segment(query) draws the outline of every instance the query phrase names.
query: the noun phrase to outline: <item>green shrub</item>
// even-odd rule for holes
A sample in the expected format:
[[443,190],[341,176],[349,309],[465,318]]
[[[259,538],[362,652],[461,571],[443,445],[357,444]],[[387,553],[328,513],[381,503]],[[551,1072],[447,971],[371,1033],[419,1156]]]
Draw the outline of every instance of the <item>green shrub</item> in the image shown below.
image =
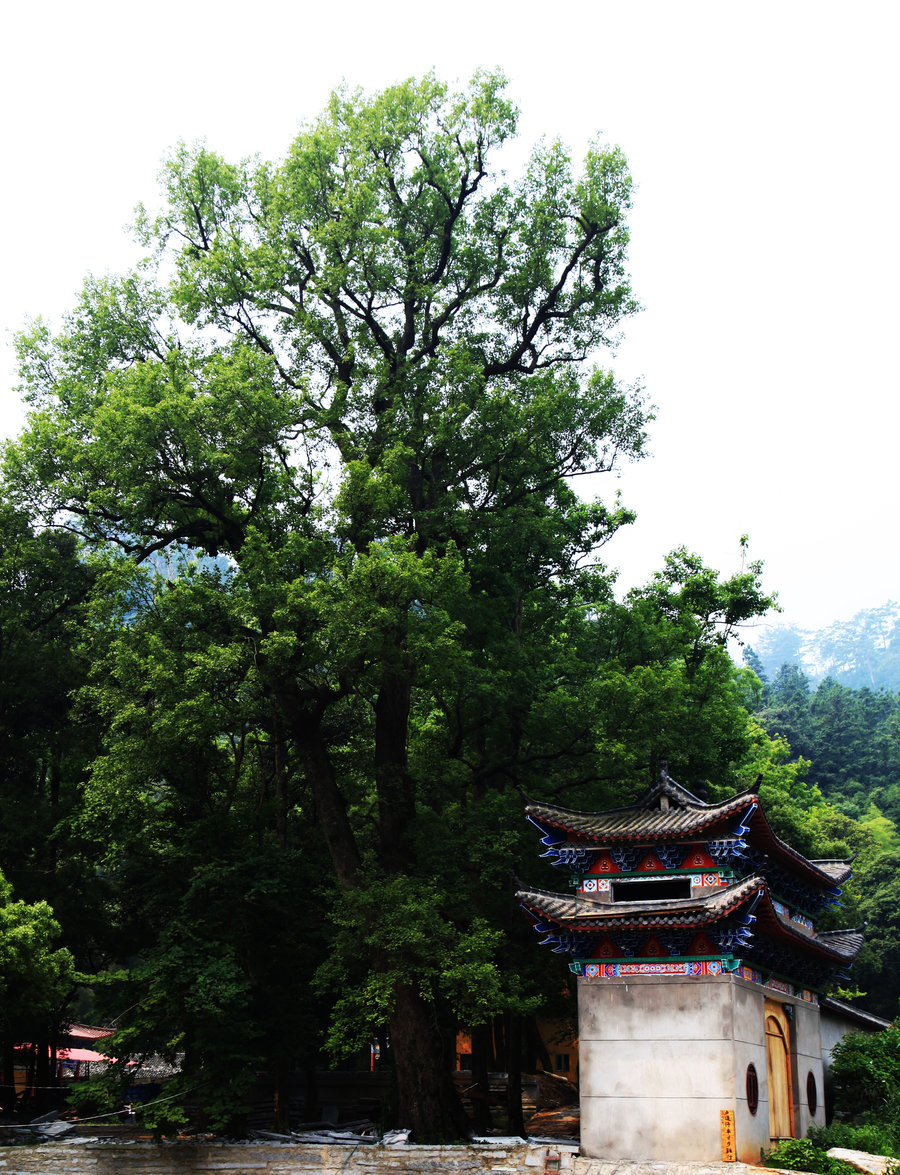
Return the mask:
[[820,1149],[827,1150],[835,1147],[862,1151],[869,1154],[884,1155],[900,1159],[900,1139],[895,1128],[890,1124],[875,1121],[859,1124],[837,1121],[824,1128],[811,1127],[809,1133],[810,1140]]
[[824,1149],[817,1145],[810,1139],[783,1139],[769,1152],[763,1152],[761,1157],[763,1165],[774,1168],[815,1173],[819,1175],[859,1175],[851,1165],[841,1160],[830,1157]]
[[900,1024],[894,1024],[883,1032],[873,1033],[849,1033],[834,1048],[832,1067],[836,1113],[855,1119],[863,1115],[865,1121],[874,1121],[900,1128],[900,1104],[897,1099],[900,1086]]

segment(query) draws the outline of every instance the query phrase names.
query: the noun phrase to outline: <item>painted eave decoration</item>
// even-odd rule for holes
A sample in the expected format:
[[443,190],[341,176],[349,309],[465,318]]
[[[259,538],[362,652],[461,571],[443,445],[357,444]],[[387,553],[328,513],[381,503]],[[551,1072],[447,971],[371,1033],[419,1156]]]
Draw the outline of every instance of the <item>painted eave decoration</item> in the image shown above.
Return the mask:
[[577,974],[598,973],[597,965],[581,970],[584,960],[602,961],[604,973],[620,964],[649,973],[680,973],[680,963],[703,961],[690,974],[750,973],[742,964],[816,988],[845,973],[863,943],[862,928],[817,933],[810,915],[838,902],[841,884],[852,875],[849,860],[808,860],[775,835],[753,789],[710,805],[662,772],[658,783],[631,805],[594,813],[528,801],[525,815],[539,829],[549,864],[569,872],[575,893],[520,887],[517,899],[553,951],[578,956]]
[[835,860],[811,861],[782,841],[771,828],[755,792],[746,791],[716,804],[707,804],[664,775],[662,781],[631,805],[596,813],[587,812],[531,801],[526,804],[526,816],[542,833],[542,843],[552,849],[564,844],[586,847],[683,842],[692,838],[744,840],[751,852],[769,857],[771,861],[804,877],[810,883],[833,891],[852,876],[851,862]]

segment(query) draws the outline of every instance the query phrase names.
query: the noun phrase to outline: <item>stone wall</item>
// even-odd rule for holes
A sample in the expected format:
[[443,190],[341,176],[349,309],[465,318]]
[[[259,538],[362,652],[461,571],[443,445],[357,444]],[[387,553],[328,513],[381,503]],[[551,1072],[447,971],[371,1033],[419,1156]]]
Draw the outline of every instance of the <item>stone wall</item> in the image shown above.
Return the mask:
[[555,1163],[547,1164],[547,1158],[558,1154],[560,1175],[751,1175],[752,1170],[739,1163],[672,1163],[601,1160],[581,1157],[573,1146],[546,1144],[387,1147],[368,1144],[335,1146],[262,1144],[104,1143],[87,1141],[79,1143],[52,1142],[37,1146],[0,1147],[0,1175],[483,1175],[545,1175],[545,1171],[556,1171]]

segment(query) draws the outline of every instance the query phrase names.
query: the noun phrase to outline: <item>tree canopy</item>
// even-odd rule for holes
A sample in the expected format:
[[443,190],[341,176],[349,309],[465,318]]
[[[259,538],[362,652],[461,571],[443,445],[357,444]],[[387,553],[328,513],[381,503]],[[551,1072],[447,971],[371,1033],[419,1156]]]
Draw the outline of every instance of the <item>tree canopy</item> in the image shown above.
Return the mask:
[[[647,586],[618,601],[599,552],[632,515],[618,500],[585,500],[575,487],[642,454],[651,413],[641,392],[597,365],[637,306],[626,270],[631,179],[621,151],[595,143],[577,166],[559,142],[539,144],[514,180],[500,166],[518,119],[501,75],[481,73],[460,93],[429,76],[371,96],[340,90],[279,163],[226,161],[204,147],[179,147],[163,166],[163,208],[136,218],[147,260],[123,278],[90,279],[58,332],[37,321],[19,340],[28,426],[3,454],[3,505],[39,556],[47,543],[66,553],[51,582],[65,596],[65,714],[86,733],[71,756],[71,805],[47,818],[67,864],[94,878],[109,926],[71,935],[94,943],[96,1007],[117,1018],[119,1055],[179,1057],[178,1090],[199,1099],[210,1125],[232,1125],[245,1102],[249,1073],[269,1070],[285,1125],[289,1071],[323,1045],[344,1054],[388,1032],[397,1081],[397,1119],[423,1141],[458,1137],[466,1128],[448,1074],[454,1032],[504,1018],[509,1072],[521,1063],[521,1018],[560,992],[514,903],[511,870],[536,871],[522,816],[522,793],[593,807],[630,800],[667,759],[674,774],[725,792],[761,771],[786,810],[820,804],[747,710],[755,679],[730,663],[727,639],[771,605],[757,564],[725,579],[679,548]],[[29,739],[51,738],[32,712]],[[40,776],[33,758],[17,796]]]
[[[444,1007],[472,1023],[522,998],[496,970],[497,939],[472,912],[487,864],[458,862],[473,834],[503,839],[503,826],[477,830],[492,793],[595,753],[591,699],[568,700],[584,679],[578,622],[609,595],[607,578],[592,565],[595,552],[630,516],[620,506],[579,500],[571,480],[642,454],[647,413],[640,394],[587,362],[636,308],[625,269],[631,182],[622,152],[595,144],[577,169],[560,143],[540,144],[519,178],[508,182],[496,162],[518,119],[500,75],[480,74],[459,94],[429,76],[370,97],[342,90],[296,140],[281,164],[227,162],[205,148],[180,147],[164,165],[164,209],[137,219],[150,259],[123,279],[88,280],[77,307],[56,335],[39,322],[19,342],[24,388],[33,409],[27,429],[6,454],[8,492],[39,519],[139,561],[188,549],[223,562],[217,575],[181,570],[164,591],[134,588],[129,623],[107,650],[89,696],[106,721],[105,751],[92,768],[86,795],[90,815],[120,829],[109,847],[112,854],[167,856],[174,892],[155,898],[167,944],[198,877],[205,823],[217,838],[244,803],[256,814],[233,835],[275,846],[284,865],[314,827],[343,897],[335,915],[356,956],[334,982],[366,994],[336,1033],[344,1041],[389,1022],[402,1117],[423,1138],[451,1137],[461,1130],[439,1044]],[[201,1052],[201,1025],[179,1025],[186,1056]],[[216,908],[207,887],[234,884],[205,870],[203,910]],[[224,987],[245,1006],[248,968]],[[188,861],[175,847],[189,828]]]

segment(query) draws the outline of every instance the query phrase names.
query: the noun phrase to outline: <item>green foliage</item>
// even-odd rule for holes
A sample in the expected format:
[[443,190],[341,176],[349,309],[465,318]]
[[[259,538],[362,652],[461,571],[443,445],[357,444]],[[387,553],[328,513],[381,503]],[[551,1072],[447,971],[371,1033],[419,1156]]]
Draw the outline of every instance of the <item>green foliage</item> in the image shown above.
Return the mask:
[[848,1175],[856,1169],[845,1161],[829,1156],[826,1150],[811,1139],[782,1139],[770,1151],[761,1153],[761,1161],[764,1166],[788,1170],[817,1173],[817,1175]]
[[[95,760],[78,824],[84,841],[115,876],[114,916],[123,951],[137,956],[130,968],[95,976],[96,1007],[109,1017],[129,1008],[109,1046],[121,1058],[160,1055],[179,1067],[180,1076],[167,1087],[167,1098],[194,1091],[208,1123],[230,1128],[245,1108],[247,1087],[257,1069],[293,1064],[317,1048],[316,1019],[327,1013],[312,997],[308,986],[322,949],[317,884],[324,863],[292,798],[298,782],[281,768],[281,731],[261,691],[244,628],[247,603],[228,572],[187,561],[145,581],[133,598],[129,623],[118,631],[83,694],[107,722],[106,752]],[[178,1100],[165,1101],[166,1122],[174,1123],[180,1113]]]
[[73,957],[66,948],[58,946],[60,928],[47,901],[31,903],[14,899],[12,887],[0,872],[0,1040],[8,1043],[25,1041],[46,1030],[47,1022],[61,1013],[75,980]]
[[578,166],[558,142],[540,144],[518,179],[506,180],[495,157],[518,121],[500,75],[480,73],[458,94],[429,75],[368,97],[342,89],[278,164],[227,162],[205,148],[180,147],[164,165],[162,210],[137,221],[151,259],[130,276],[90,281],[57,335],[38,322],[19,339],[23,387],[32,409],[26,431],[4,454],[5,484],[11,503],[33,503],[49,534],[62,521],[115,590],[105,611],[98,591],[80,630],[94,670],[67,687],[103,735],[85,758],[65,824],[85,860],[102,867],[113,943],[96,968],[96,1007],[117,1020],[120,1055],[179,1057],[178,1094],[195,1089],[211,1122],[240,1114],[246,1074],[265,1065],[279,1074],[316,1059],[318,1022],[330,1017],[329,1046],[342,1053],[389,1026],[401,1113],[422,1140],[458,1135],[441,1035],[559,1001],[560,969],[539,953],[514,901],[511,866],[538,874],[520,793],[569,798],[591,807],[626,800],[655,777],[664,757],[679,778],[732,787],[755,743],[744,703],[750,677],[736,673],[725,652],[729,635],[771,606],[756,565],[724,579],[682,548],[648,586],[617,604],[597,551],[634,517],[620,502],[580,501],[572,480],[642,456],[649,413],[641,392],[586,364],[637,308],[626,269],[631,180],[621,151],[595,144]]
[[647,586],[631,592],[623,605],[604,604],[586,626],[593,639],[596,665],[592,672],[604,752],[611,758],[602,766],[605,777],[647,784],[656,778],[661,761],[668,761],[670,772],[691,787],[699,780],[727,794],[735,788],[735,772],[751,750],[753,733],[744,702],[746,679],[736,673],[725,646],[745,619],[765,613],[775,602],[761,588],[761,568],[754,563],[747,571],[725,579],[682,547],[667,557],[663,571],[656,574]]
[[[536,1010],[537,998],[522,998],[516,975],[500,972],[497,956],[503,942],[502,933],[477,916],[458,929],[448,916],[448,907],[453,905],[452,895],[437,884],[400,876],[376,881],[374,866],[365,887],[359,887],[333,914],[339,931],[316,977],[320,990],[340,990],[327,1043],[336,1058],[352,1055],[388,1024],[399,986],[412,986],[437,1013],[449,1014],[463,1025],[475,1026],[512,1007],[519,1015]],[[360,968],[360,961],[371,957],[377,960],[375,969]]]
[[[828,1128],[811,1130],[810,1139],[821,1150],[836,1147],[861,1150],[871,1154],[889,1155],[900,1161],[900,1026],[895,1024],[880,1033],[849,1033],[835,1046],[832,1065],[835,1103],[835,1119]],[[898,1169],[895,1162],[890,1169]]]
[[[900,793],[897,782],[900,777],[900,743],[896,737],[900,724],[900,698],[887,691],[874,692],[867,688],[851,689],[828,677],[812,692],[808,681],[796,665],[783,664],[770,684],[763,685],[756,712],[768,732],[784,736],[795,754],[812,761],[816,780],[825,796],[861,820],[886,816],[895,826],[900,815]],[[874,803],[877,810],[873,813],[869,806]],[[890,831],[882,825],[882,833]]]
[[897,1015],[898,1003],[897,967],[900,962],[900,918],[898,914],[898,871],[900,856],[897,852],[888,852],[877,857],[866,865],[860,876],[861,897],[860,904],[861,913],[867,918],[866,938],[854,971],[855,980],[868,992],[867,1006],[880,1015],[891,1017]]
[[[127,1099],[128,1091],[140,1077],[140,1069],[134,1067],[134,1062],[126,1061],[108,1067],[104,1073],[91,1077],[88,1081],[73,1083],[67,1093],[67,1101],[80,1118],[106,1118],[111,1121],[117,1117]],[[156,1140],[166,1136],[176,1136],[190,1121],[182,1106],[186,1095],[195,1091],[191,1089],[184,1090],[183,1082],[177,1079],[166,1084],[169,1092],[145,1105],[133,1104],[137,1121],[144,1129],[151,1130]],[[211,1120],[219,1127],[226,1127],[230,1122],[229,1112],[232,1107],[228,1102],[221,1111],[218,1099],[214,1093],[211,1103]]]
[[[900,1161],[900,1142],[894,1125],[874,1122],[859,1124],[841,1121],[836,1121],[824,1128],[810,1127],[809,1138],[818,1149],[826,1151],[833,1148],[856,1150],[872,1155],[888,1156]],[[887,1164],[888,1175],[896,1175],[899,1168],[897,1162]]]
[[[39,896],[34,887],[34,873],[53,874],[57,854],[56,825],[67,812],[79,766],[89,748],[88,730],[71,721],[69,693],[81,682],[86,668],[84,650],[79,647],[79,621],[83,619],[87,600],[98,576],[95,567],[79,558],[74,538],[62,532],[36,530],[27,514],[10,505],[5,495],[0,495],[0,748],[0,858],[19,891],[28,899]],[[64,896],[45,892],[42,896]]]
[[900,1026],[895,1023],[888,1029],[875,1033],[849,1033],[835,1046],[832,1067],[836,1104],[842,1113],[853,1119],[862,1114],[867,1120],[900,1127]]
[[100,557],[88,557],[66,531],[40,529],[28,511],[15,508],[0,488],[0,860],[7,882],[0,883],[0,1035],[6,1067],[11,1066],[14,1041],[34,1044],[39,1081],[27,1110],[33,1116],[49,1108],[49,1051],[67,1017],[76,987],[75,973],[92,970],[107,957],[111,937],[105,904],[109,895],[106,881],[84,854],[70,822],[79,805],[86,768],[98,747],[99,732],[95,714],[74,706],[73,695],[86,678],[94,647],[101,645],[111,616],[120,616],[122,569]]
[[900,727],[900,699],[892,693],[848,688],[828,677],[812,692],[808,681],[795,665],[785,664],[778,670],[771,684],[762,684],[755,711],[758,721],[784,750],[778,771],[784,776],[811,777],[816,786],[803,788],[789,787],[791,804],[777,804],[776,826],[782,835],[810,856],[855,856],[853,881],[845,891],[845,919],[867,924],[866,940],[854,968],[854,981],[867,992],[867,1006],[883,1016],[894,1017],[898,1008],[897,964],[900,948],[895,912],[898,898],[895,875],[900,838],[900,757],[895,733]]

